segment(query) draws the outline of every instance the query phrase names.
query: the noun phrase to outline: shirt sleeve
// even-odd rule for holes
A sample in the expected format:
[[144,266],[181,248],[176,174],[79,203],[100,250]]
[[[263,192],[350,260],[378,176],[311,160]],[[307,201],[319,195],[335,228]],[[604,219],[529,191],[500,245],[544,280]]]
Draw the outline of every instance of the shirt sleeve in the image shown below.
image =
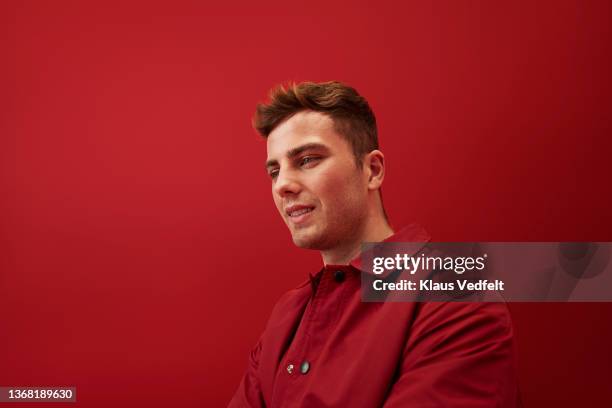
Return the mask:
[[507,305],[503,303],[469,303],[450,302],[446,303],[422,303],[411,328],[397,375],[384,404],[384,408],[407,407],[521,407],[515,372],[515,357],[512,326]]
[[261,350],[261,337],[251,352],[249,358],[248,366],[244,375],[243,376],[238,388],[230,402],[227,408],[263,408],[265,405],[263,398],[257,373],[258,369]]

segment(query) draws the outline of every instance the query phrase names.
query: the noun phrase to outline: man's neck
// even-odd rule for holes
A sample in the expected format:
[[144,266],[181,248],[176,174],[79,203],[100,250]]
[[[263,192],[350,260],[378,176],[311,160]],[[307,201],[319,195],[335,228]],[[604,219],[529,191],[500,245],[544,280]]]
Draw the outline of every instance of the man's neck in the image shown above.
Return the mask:
[[394,232],[386,220],[383,219],[365,228],[363,234],[357,239],[347,242],[332,249],[321,251],[322,258],[325,265],[343,265],[348,264],[360,254],[362,242],[378,242],[383,241],[391,236]]

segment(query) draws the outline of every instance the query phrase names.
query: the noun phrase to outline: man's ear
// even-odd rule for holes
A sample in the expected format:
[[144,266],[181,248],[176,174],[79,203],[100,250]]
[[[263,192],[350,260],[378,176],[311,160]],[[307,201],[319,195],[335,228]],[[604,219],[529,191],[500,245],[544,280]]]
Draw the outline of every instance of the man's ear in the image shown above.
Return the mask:
[[384,179],[385,173],[385,169],[384,154],[379,150],[374,150],[364,155],[364,165],[367,171],[368,175],[368,190],[376,190],[380,188]]

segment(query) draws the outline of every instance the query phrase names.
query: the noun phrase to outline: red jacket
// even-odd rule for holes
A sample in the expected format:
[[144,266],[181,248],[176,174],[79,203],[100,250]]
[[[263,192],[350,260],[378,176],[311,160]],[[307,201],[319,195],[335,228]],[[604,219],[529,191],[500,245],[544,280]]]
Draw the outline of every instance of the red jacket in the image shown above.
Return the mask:
[[[274,308],[262,336],[251,353],[248,368],[229,406],[234,407],[514,407],[521,406],[515,374],[515,360],[512,325],[507,307],[504,303],[399,303],[393,302],[365,303],[360,300],[360,272],[355,261],[348,265],[327,265],[307,282],[283,295]],[[413,225],[387,240],[401,242],[423,242],[429,240],[423,230]]]

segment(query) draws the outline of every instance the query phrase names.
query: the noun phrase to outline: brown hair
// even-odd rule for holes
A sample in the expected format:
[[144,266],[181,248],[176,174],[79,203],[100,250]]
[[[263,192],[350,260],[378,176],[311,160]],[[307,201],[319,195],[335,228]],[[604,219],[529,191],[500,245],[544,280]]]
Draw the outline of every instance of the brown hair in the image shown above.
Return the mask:
[[356,162],[360,165],[363,155],[378,148],[377,126],[375,116],[367,101],[355,89],[337,81],[316,83],[312,82],[292,83],[286,88],[282,85],[273,88],[270,93],[270,102],[266,104],[258,103],[253,121],[253,127],[265,138],[282,122],[300,111],[309,110],[321,112],[332,118],[336,131],[350,143],[356,158]]

